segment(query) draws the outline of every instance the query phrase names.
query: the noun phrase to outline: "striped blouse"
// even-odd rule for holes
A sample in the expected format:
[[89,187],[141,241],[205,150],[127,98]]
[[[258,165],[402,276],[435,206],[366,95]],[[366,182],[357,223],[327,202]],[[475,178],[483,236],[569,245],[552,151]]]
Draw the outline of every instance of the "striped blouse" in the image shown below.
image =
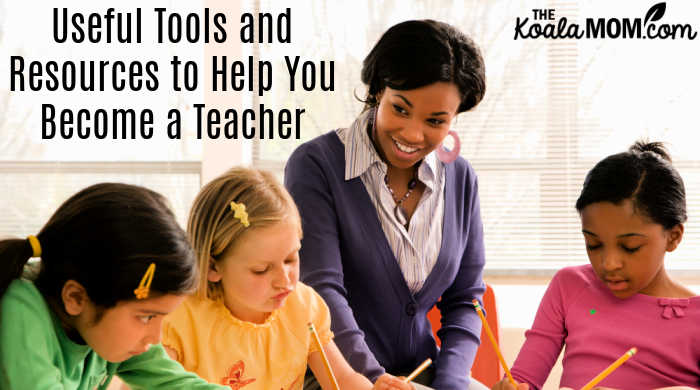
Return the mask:
[[421,163],[418,170],[418,178],[426,187],[413,215],[407,230],[394,216],[395,202],[384,180],[387,170],[387,165],[381,159],[370,140],[367,129],[371,111],[367,111],[358,117],[351,127],[337,130],[337,135],[345,146],[345,181],[350,180],[359,176],[367,191],[376,211],[383,230],[409,288],[414,295],[419,291],[436,263],[442,242],[444,202],[445,166],[437,159],[434,151],[427,155]]

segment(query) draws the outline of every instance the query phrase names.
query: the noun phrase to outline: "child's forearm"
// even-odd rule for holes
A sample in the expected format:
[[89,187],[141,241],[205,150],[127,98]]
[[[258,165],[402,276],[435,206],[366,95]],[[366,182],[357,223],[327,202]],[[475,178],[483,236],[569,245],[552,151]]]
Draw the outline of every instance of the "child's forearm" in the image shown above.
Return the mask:
[[[389,390],[409,390],[413,388],[410,384],[406,383],[399,379],[388,374],[384,374],[378,378],[377,382],[373,385],[370,380],[361,374],[353,370],[344,358],[333,341],[329,341],[324,347],[331,370],[338,383],[338,387],[345,389],[351,389],[370,390],[375,388],[379,388]],[[321,351],[310,353],[308,361],[309,366],[312,370],[323,390],[336,390],[333,384],[328,371],[324,363]]]
[[[373,384],[364,376],[354,371],[342,374],[343,375],[336,378],[338,381],[339,387],[343,389],[354,389],[369,390],[373,388]],[[330,390],[336,390],[334,389],[327,389]],[[326,390],[325,388],[322,390]]]
[[329,368],[338,383],[339,388],[352,389],[366,389],[368,390],[372,388],[372,384],[367,378],[353,370],[344,358],[332,340],[325,344],[323,348],[330,367],[327,367],[321,351],[317,351],[310,354],[308,360],[308,364],[317,379],[323,390],[335,390],[333,382],[330,377]]

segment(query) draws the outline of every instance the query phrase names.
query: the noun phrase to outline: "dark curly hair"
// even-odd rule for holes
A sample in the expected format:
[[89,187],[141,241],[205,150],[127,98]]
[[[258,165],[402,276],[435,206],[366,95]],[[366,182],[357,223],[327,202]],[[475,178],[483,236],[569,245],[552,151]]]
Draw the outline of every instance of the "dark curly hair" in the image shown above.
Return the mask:
[[399,90],[410,90],[438,82],[451,82],[457,85],[460,94],[461,102],[458,108],[458,113],[470,110],[482,100],[486,88],[485,66],[479,49],[471,39],[451,25],[433,20],[416,20],[399,23],[388,29],[382,36],[364,60],[361,75],[362,82],[369,87],[365,101],[365,109],[377,105],[377,95],[387,87]]

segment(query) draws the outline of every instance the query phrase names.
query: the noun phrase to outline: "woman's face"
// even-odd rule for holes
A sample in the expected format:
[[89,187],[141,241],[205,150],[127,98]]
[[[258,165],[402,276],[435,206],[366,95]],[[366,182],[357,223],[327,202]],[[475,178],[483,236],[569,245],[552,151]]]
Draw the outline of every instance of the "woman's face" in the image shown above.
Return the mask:
[[666,252],[674,250],[682,238],[683,229],[681,225],[665,230],[662,225],[650,221],[635,210],[630,200],[626,200],[618,205],[608,202],[599,202],[588,205],[581,212],[582,229],[590,262],[599,278],[617,298],[626,298],[636,293],[654,296],[663,296],[668,277],[664,270],[664,257]]
[[397,90],[387,87],[380,93],[377,113],[375,143],[380,148],[380,152],[388,163],[396,168],[405,169],[410,168],[439,146],[448,133],[452,121],[456,115],[460,102],[460,97],[458,89],[455,83],[437,82],[423,87],[410,90]]

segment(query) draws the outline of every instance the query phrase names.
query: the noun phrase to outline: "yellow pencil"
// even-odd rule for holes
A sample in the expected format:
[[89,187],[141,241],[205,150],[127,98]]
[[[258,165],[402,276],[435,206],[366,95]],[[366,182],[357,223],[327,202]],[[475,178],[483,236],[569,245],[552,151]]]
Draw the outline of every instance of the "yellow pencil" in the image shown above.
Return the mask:
[[335,390],[340,390],[339,386],[331,368],[330,364],[324,350],[317,332],[312,322],[308,324],[310,330],[322,356],[323,361],[329,377],[333,385]]
[[484,328],[500,361],[509,380],[513,385],[517,387],[517,384],[513,378],[509,369],[501,353],[495,338],[487,322],[480,305],[477,299],[474,299],[472,302],[482,322]]
[[584,386],[581,390],[589,390],[593,388],[597,384],[610,374],[621,365],[634,355],[637,351],[637,348],[633,347],[614,362]]
[[429,358],[424,361],[407,377],[403,380],[403,381],[407,383],[414,379],[416,377],[425,369],[432,363],[432,360]]

